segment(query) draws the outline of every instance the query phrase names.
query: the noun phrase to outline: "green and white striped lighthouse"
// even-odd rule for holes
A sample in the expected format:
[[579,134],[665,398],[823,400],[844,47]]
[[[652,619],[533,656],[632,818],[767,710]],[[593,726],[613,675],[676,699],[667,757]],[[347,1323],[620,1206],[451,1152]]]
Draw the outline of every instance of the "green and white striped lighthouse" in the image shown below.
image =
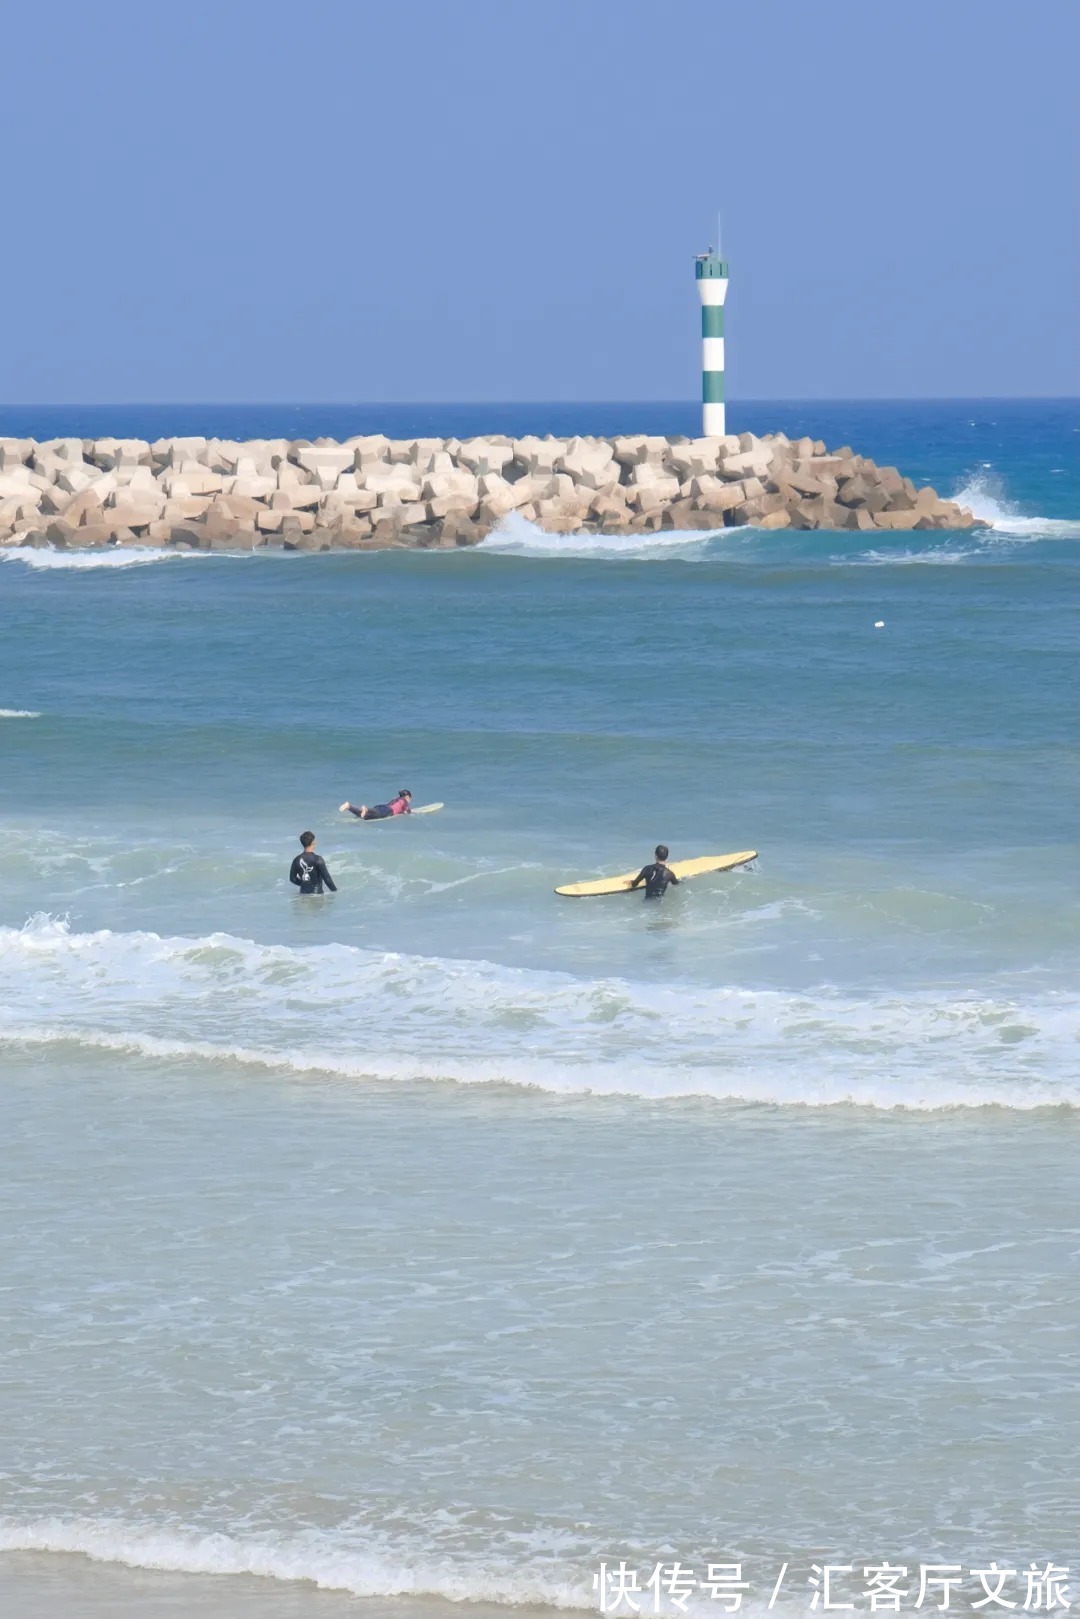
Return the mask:
[[707,253],[695,257],[696,277],[702,305],[702,374],[703,434],[708,437],[726,435],[724,376],[725,365],[724,342],[724,306],[728,284],[728,264],[711,247]]

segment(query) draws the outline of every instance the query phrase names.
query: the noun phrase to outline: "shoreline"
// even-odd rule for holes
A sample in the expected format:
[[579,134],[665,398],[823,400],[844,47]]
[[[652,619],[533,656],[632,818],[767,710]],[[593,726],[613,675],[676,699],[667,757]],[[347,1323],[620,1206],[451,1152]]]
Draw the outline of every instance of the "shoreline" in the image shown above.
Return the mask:
[[321,1579],[319,1570],[275,1573],[258,1569],[183,1568],[171,1565],[162,1552],[151,1549],[145,1561],[134,1561],[120,1551],[109,1557],[80,1549],[0,1549],[0,1605],[21,1619],[55,1619],[56,1614],[77,1614],[85,1619],[147,1619],[148,1614],[183,1614],[186,1619],[245,1619],[248,1614],[263,1619],[363,1619],[451,1619],[465,1607],[471,1619],[500,1619],[512,1613],[516,1619],[552,1619],[561,1612],[582,1613],[596,1610],[500,1601],[478,1595],[462,1599],[424,1591],[375,1594],[354,1591],[331,1554]]
[[469,547],[482,541],[515,511],[550,534],[646,535],[662,531],[708,532],[724,527],[840,531],[966,530],[981,525],[969,510],[846,446],[830,451],[823,440],[746,433],[715,438],[649,435],[390,439],[380,434],[333,440],[167,438],[156,440],[70,437],[44,441],[0,437],[0,547],[102,548],[113,546],[198,550],[367,550]]

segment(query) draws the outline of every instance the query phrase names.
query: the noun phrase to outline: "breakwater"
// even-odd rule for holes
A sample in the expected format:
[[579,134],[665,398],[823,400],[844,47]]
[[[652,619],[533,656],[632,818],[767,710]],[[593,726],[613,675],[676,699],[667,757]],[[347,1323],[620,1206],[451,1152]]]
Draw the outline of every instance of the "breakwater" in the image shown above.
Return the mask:
[[692,439],[678,436],[424,438],[393,440],[378,434],[347,439],[231,441],[198,437],[158,439],[0,439],[0,545],[104,546],[116,544],[201,549],[364,549],[409,546],[468,546],[482,539],[515,511],[549,532],[629,534],[749,525],[767,529],[968,529],[978,522],[971,512],[845,446],[831,452],[820,439],[746,434]]

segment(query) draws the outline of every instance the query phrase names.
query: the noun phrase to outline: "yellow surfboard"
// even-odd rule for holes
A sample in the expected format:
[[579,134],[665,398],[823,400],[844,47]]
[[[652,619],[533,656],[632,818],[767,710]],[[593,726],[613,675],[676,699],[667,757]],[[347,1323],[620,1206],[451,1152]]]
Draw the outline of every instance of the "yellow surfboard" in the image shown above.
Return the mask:
[[[743,851],[735,853],[668,862],[669,868],[679,880],[706,874],[731,870],[748,864],[757,858],[757,851]],[[566,897],[580,897],[609,895],[631,891],[631,885],[638,874],[638,870],[616,876],[569,884],[555,888],[555,893]]]

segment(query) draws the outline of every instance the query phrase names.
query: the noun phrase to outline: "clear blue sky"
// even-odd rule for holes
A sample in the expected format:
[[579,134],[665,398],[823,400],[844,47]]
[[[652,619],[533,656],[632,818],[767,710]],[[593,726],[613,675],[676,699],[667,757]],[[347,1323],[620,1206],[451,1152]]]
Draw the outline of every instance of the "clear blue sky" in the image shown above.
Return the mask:
[[728,394],[762,398],[1049,395],[1080,393],[1078,177],[1080,2],[1071,0],[559,0],[247,0],[13,4],[4,16],[0,396],[5,402],[689,399],[698,393],[699,320],[691,257],[710,243],[719,207],[732,276],[728,305]]

